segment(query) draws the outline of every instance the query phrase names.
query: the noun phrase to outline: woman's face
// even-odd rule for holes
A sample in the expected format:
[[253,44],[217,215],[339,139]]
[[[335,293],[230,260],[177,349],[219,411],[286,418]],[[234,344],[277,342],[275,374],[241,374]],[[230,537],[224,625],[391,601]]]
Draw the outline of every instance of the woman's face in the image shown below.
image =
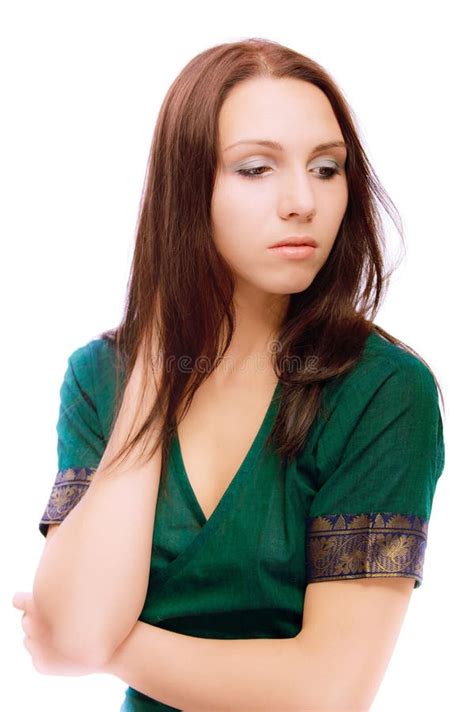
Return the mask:
[[[219,117],[219,160],[211,207],[215,246],[233,270],[237,288],[250,287],[268,294],[289,294],[303,291],[310,285],[328,257],[347,207],[348,195],[345,167],[346,147],[333,147],[315,151],[315,147],[323,143],[344,140],[341,131],[328,99],[320,89],[302,80],[259,78],[244,81],[232,89],[223,104]],[[269,249],[274,243],[292,236],[310,236],[318,243],[308,257],[292,259],[278,251]],[[256,144],[257,140],[270,140],[281,144],[281,150]],[[251,171],[247,177],[242,171]]]

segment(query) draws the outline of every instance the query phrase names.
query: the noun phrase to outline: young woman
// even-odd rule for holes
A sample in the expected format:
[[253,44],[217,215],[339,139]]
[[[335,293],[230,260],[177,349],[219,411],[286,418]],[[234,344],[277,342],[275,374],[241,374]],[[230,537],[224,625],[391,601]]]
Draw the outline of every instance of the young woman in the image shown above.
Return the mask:
[[34,582],[33,598],[56,651],[77,664],[115,674],[129,684],[121,710],[369,710],[388,664],[413,590],[421,585],[428,524],[436,485],[444,466],[443,428],[436,379],[426,362],[414,351],[373,322],[390,274],[384,266],[382,225],[376,202],[391,206],[365,155],[348,105],[330,75],[315,61],[275,42],[254,38],[213,47],[196,56],[173,82],[159,114],[152,142],[123,322],[72,352],[62,387],[58,431],[58,473],[39,527],[48,540]]

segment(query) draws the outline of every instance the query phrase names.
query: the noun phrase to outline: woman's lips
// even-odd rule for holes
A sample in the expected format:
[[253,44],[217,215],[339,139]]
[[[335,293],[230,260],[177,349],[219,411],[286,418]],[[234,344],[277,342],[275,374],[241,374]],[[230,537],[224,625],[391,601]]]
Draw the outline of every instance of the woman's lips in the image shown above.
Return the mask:
[[309,245],[282,245],[282,246],[267,248],[271,251],[276,255],[287,258],[292,259],[304,259],[312,256],[316,248],[316,247]]

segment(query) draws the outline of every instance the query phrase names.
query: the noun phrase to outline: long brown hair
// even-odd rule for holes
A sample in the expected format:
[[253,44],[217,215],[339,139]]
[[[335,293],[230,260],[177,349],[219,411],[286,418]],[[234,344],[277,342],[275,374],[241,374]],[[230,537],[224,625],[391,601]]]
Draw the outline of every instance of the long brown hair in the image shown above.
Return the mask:
[[[347,208],[329,256],[308,289],[291,295],[288,309],[278,335],[278,349],[273,358],[274,369],[282,386],[279,410],[270,435],[281,457],[291,459],[305,442],[310,427],[320,407],[323,383],[350,370],[359,358],[368,335],[373,331],[413,354],[429,367],[417,352],[372,322],[396,265],[389,271],[384,266],[385,235],[377,201],[386,209],[404,242],[400,216],[375,174],[361,145],[349,105],[329,74],[315,61],[269,39],[253,38],[217,45],[200,53],[187,64],[169,88],[157,118],[148,161],[123,320],[118,327],[100,334],[114,346],[118,370],[124,368],[124,389],[134,365],[142,339],[148,360],[152,357],[153,343],[166,367],[157,391],[155,404],[142,428],[116,456],[120,459],[159,422],[165,425],[157,429],[155,451],[162,445],[162,474],[166,473],[171,440],[183,405],[182,418],[188,409],[195,391],[222,359],[234,332],[233,275],[213,243],[210,205],[216,173],[219,112],[228,93],[239,83],[254,77],[293,78],[309,82],[324,92],[331,104],[348,149],[346,167],[349,197]],[[123,393],[116,390],[114,424]],[[210,367],[206,370],[189,366],[203,361]],[[299,368],[287,368],[296,358]]]

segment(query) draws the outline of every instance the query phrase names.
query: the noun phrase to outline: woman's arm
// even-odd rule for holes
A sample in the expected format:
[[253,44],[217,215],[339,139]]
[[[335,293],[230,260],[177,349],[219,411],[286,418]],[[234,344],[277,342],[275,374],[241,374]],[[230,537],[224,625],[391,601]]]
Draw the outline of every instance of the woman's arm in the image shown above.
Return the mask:
[[139,621],[130,634],[101,669],[105,673],[114,674],[136,689],[154,699],[187,712],[269,712],[369,712],[394,650],[413,590],[413,578],[399,576],[387,577],[317,582],[306,586],[302,628],[295,638],[234,640],[206,639],[179,634]]
[[51,638],[57,650],[67,657],[86,664],[104,662],[132,629],[143,607],[147,591],[155,510],[161,470],[161,447],[147,464],[139,454],[142,444],[135,446],[130,455],[116,467],[111,475],[106,475],[106,466],[125,441],[137,414],[139,426],[143,423],[156,392],[150,387],[140,407],[138,399],[145,371],[141,350],[125,392],[120,412],[99,466],[86,493],[65,518],[52,539],[46,543],[34,580],[33,594],[38,609],[51,631]]
[[[138,621],[131,633],[102,668],[102,672],[115,675],[135,689],[154,699],[187,712],[269,712],[323,712],[324,707],[314,707],[314,689],[317,684],[323,689],[324,681],[318,681],[318,669],[312,663],[315,657],[308,656],[299,638],[226,640],[201,638],[179,634]],[[360,708],[352,708],[350,712],[360,712]]]

